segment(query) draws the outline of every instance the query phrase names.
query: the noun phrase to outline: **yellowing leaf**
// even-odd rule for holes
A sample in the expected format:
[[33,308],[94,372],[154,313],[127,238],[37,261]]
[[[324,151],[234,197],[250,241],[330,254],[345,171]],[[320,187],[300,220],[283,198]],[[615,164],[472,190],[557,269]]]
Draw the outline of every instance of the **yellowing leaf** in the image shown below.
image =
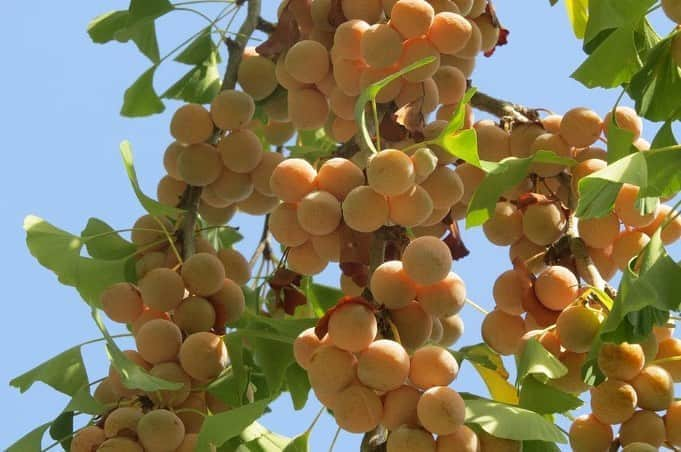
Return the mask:
[[565,0],[565,5],[569,19],[572,25],[573,31],[575,35],[578,39],[583,39],[585,35],[586,27],[588,20],[588,0]]
[[480,375],[488,389],[493,400],[513,405],[517,405],[519,401],[518,395],[514,386],[497,371],[495,371],[479,364],[474,363],[473,366]]

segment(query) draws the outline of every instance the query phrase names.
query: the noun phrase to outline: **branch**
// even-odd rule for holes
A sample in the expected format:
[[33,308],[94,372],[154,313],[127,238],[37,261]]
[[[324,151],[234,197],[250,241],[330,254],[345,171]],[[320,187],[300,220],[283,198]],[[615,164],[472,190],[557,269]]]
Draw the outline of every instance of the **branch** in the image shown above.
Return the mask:
[[238,70],[242,57],[243,53],[250,38],[256,29],[260,21],[261,0],[247,0],[248,6],[247,15],[235,38],[226,38],[225,42],[228,48],[229,52],[227,67],[222,83],[222,90],[233,89],[237,81]]
[[537,121],[539,117],[537,109],[532,109],[507,101],[495,98],[478,91],[473,96],[470,103],[472,107],[493,115],[501,119],[508,118],[516,122],[524,123]]
[[[236,85],[238,72],[244,50],[251,36],[259,23],[261,4],[261,0],[242,0],[236,3],[240,5],[247,1],[248,5],[246,17],[234,39],[226,38],[225,42],[229,51],[227,66],[221,86],[221,90],[233,89]],[[180,229],[180,237],[183,247],[182,253],[185,260],[195,253],[194,233],[198,214],[198,209],[202,191],[202,187],[188,186],[183,195],[179,207],[187,211]],[[220,135],[216,130],[212,142],[216,143]]]

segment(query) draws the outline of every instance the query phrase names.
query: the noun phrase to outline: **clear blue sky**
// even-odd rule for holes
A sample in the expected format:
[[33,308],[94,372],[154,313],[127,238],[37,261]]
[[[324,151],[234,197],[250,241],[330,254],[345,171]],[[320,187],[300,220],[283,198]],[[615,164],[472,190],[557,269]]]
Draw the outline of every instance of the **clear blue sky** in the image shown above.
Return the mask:
[[[34,213],[67,230],[78,233],[90,217],[99,217],[116,228],[128,228],[142,212],[132,193],[121,163],[117,145],[125,138],[133,143],[139,177],[146,192],[154,194],[156,182],[162,175],[161,153],[170,141],[168,130],[170,114],[176,106],[171,104],[165,114],[143,119],[125,119],[118,115],[124,90],[149,64],[131,44],[93,45],[84,31],[89,20],[106,10],[127,8],[127,0],[69,3],[40,0],[30,2],[8,2],[4,5],[0,41],[4,64],[0,74],[4,106],[0,111],[0,128],[3,138],[3,185],[0,191],[0,235],[5,243],[1,276],[4,309],[0,318],[0,343],[2,358],[0,369],[0,398],[4,407],[0,431],[0,448],[4,448],[34,427],[53,418],[68,400],[40,383],[23,395],[6,384],[10,379],[71,346],[99,336],[86,307],[73,289],[60,286],[53,275],[39,266],[25,248],[22,220],[28,214]],[[588,90],[568,77],[583,58],[579,42],[573,37],[562,5],[550,9],[548,0],[497,0],[496,7],[503,24],[511,30],[510,45],[499,49],[492,59],[481,58],[473,78],[475,85],[485,92],[523,104],[562,112],[574,106],[588,106],[603,114],[615,103],[618,91]],[[463,233],[472,255],[453,267],[467,282],[470,298],[489,309],[493,305],[490,286],[498,274],[510,267],[506,250],[486,243],[479,229]],[[275,413],[264,417],[264,424],[276,432],[292,436],[304,431],[320,406],[313,400],[301,413],[294,413],[286,394],[273,405]],[[159,22],[161,49],[170,49],[203,24],[192,16],[178,12]],[[84,348],[91,381],[103,377],[108,364],[101,343]],[[312,451],[326,450],[336,429],[332,419],[325,415],[313,434]],[[478,343],[481,315],[467,306],[463,312],[467,333],[461,345]],[[457,390],[486,393],[466,364],[454,386]],[[156,85],[162,90],[186,68],[171,64],[160,71]],[[342,433],[336,451],[356,451],[360,436]],[[246,231],[260,231],[261,218],[238,217],[235,222]],[[278,1],[263,0],[264,16],[273,19]],[[252,250],[257,237],[251,236],[237,246],[243,251]],[[652,140],[656,127],[646,123],[645,137]],[[672,27],[668,22],[659,20],[665,33]],[[338,274],[334,273],[324,281],[335,283]],[[677,246],[673,254],[681,255]]]

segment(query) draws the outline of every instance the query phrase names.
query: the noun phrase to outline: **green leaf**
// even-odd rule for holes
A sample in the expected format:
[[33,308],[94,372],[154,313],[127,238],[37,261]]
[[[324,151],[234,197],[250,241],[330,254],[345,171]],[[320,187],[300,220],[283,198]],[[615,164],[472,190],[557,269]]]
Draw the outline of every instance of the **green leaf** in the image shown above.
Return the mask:
[[59,441],[64,450],[70,450],[71,443],[74,429],[74,422],[73,424],[74,414],[72,411],[63,411],[53,422],[49,429],[50,437],[56,441]]
[[173,61],[189,65],[200,65],[216,54],[216,48],[211,37],[211,27],[207,27],[199,33],[197,37],[192,40],[185,48]]
[[88,386],[88,377],[79,346],[67,350],[10,381],[10,385],[19,389],[22,394],[27,390],[36,382],[40,381],[65,394],[73,396],[84,386]]
[[565,375],[568,371],[567,367],[563,364],[551,353],[547,350],[538,342],[536,338],[532,338],[526,342],[524,348],[517,365],[517,376],[516,380],[519,384],[527,377],[534,374],[542,375],[551,379],[559,378]]
[[600,0],[596,1],[590,1],[588,7],[588,15],[589,19],[585,31],[584,42],[585,48],[590,49],[589,45],[603,32],[624,26],[639,23],[647,11],[653,4],[655,0]]
[[[457,105],[457,107],[453,113],[452,117],[440,135],[442,137],[452,134],[461,130],[465,122],[466,112],[465,105],[468,104],[477,92],[477,88],[469,88]],[[477,160],[478,164],[475,166],[479,166],[479,160]]]
[[377,96],[381,90],[393,81],[410,72],[431,63],[435,61],[435,57],[431,56],[413,63],[386,77],[370,85],[363,90],[359,96],[355,104],[354,116],[360,132],[360,136],[364,142],[365,146],[374,152],[377,152],[367,127],[365,108],[368,102],[374,102]]
[[146,211],[152,215],[158,216],[177,217],[185,212],[184,210],[164,205],[144,194],[141,189],[139,184],[134,166],[132,148],[130,142],[126,140],[120,143],[120,150],[125,168],[132,187],[141,205]]
[[455,134],[451,134],[442,136],[437,143],[450,154],[455,156],[477,167],[480,167],[480,162],[477,147],[477,135],[474,129],[468,129]]
[[227,347],[231,366],[231,372],[224,375],[215,380],[207,387],[207,391],[230,406],[235,407],[243,406],[244,398],[249,382],[249,374],[244,362],[244,356],[243,337],[238,333],[230,333],[224,337],[224,341]]
[[158,64],[161,62],[156,30],[154,22],[142,22],[127,30],[130,37],[141,52],[146,56],[154,63]]
[[294,409],[299,410],[303,408],[306,405],[311,387],[308,378],[307,372],[294,362],[290,365],[286,371],[286,383],[293,403]]
[[23,227],[27,234],[26,241],[30,252],[38,261],[41,265],[51,270],[55,273],[62,284],[73,286],[77,283],[77,268],[81,248],[83,244],[81,238],[55,227],[41,218],[30,214],[25,218]]
[[535,155],[524,158],[509,157],[503,160],[497,165],[493,166],[475,192],[469,205],[466,220],[466,228],[483,225],[493,215],[497,201],[503,192],[521,182],[529,174],[532,163],[549,163],[570,166],[575,163],[572,159],[561,157],[550,151],[538,151]]
[[265,375],[271,397],[278,393],[282,390],[284,383],[286,370],[294,361],[293,351],[291,345],[273,340],[254,337],[250,339],[256,364],[261,368]]
[[584,36],[588,19],[588,0],[565,0],[565,5],[567,12],[574,34],[578,39],[582,39]]
[[121,116],[132,117],[136,117],[147,116],[165,111],[165,107],[155,90],[153,84],[154,73],[158,66],[154,65],[140,76],[125,92],[123,105],[121,111]]
[[629,183],[640,187],[639,198],[672,196],[681,189],[681,152],[675,148],[666,148],[657,150],[633,153],[611,164],[607,167],[581,179],[579,183],[579,200],[576,215],[581,218],[589,218],[602,217],[611,211],[620,188],[623,183]]
[[466,411],[465,422],[477,425],[488,433],[501,438],[516,440],[538,440],[551,442],[566,443],[565,437],[554,423],[537,413],[519,407],[471,396],[463,393],[466,405]]
[[8,447],[7,452],[33,452],[42,450],[42,439],[45,433],[52,423],[48,422],[36,428]]
[[608,127],[607,138],[607,155],[608,163],[610,164],[638,151],[633,145],[634,139],[634,133],[628,130],[620,128],[616,123],[616,115],[614,114],[615,108],[613,108]]
[[520,406],[526,409],[542,414],[563,413],[580,407],[583,403],[578,397],[560,390],[539,380],[535,375],[529,375],[523,379],[523,381],[519,396],[520,400]]
[[589,88],[599,87],[606,88],[613,88],[629,81],[632,77],[642,66],[634,39],[634,27],[629,25],[617,29],[608,36],[587,58],[571,76],[573,78]]
[[666,121],[662,126],[657,133],[651,144],[651,148],[654,149],[665,147],[674,146],[679,145],[674,135],[671,124],[671,121]]
[[342,291],[336,288],[324,285],[313,283],[311,279],[307,279],[307,284],[304,284],[305,295],[308,301],[313,307],[317,316],[320,317],[340,300],[344,295]]
[[105,411],[105,407],[95,399],[93,397],[90,393],[90,387],[89,384],[81,387],[69,402],[64,411],[80,412],[94,415],[101,414]]
[[601,337],[603,341],[614,342],[639,342],[645,339],[652,330],[653,326],[665,323],[670,310],[677,311],[681,310],[681,300],[678,295],[681,291],[681,266],[670,257],[665,250],[658,230],[654,234],[639,258],[641,266],[638,276],[628,269],[624,274],[612,309],[601,329]]
[[133,40],[140,51],[150,59],[153,63],[160,63],[159,49],[156,34],[155,26],[153,21],[140,21],[132,24],[130,20],[130,15],[128,11],[111,11],[95,18],[88,24],[87,31],[93,42],[101,44],[116,40],[120,42],[126,42]]
[[106,328],[97,310],[93,309],[91,313],[96,324],[102,333],[106,341],[106,347],[111,363],[120,375],[121,381],[126,388],[133,389],[140,389],[146,392],[150,392],[160,390],[176,390],[182,387],[182,383],[170,382],[151,375],[142,368],[132,361],[122,352],[113,339]]
[[263,414],[270,400],[264,399],[257,402],[214,415],[206,417],[199,435],[197,447],[197,452],[209,452],[211,444],[218,447],[227,441],[237,436],[245,429]]
[[254,423],[244,429],[239,436],[231,439],[218,449],[219,452],[280,452],[290,443],[291,439],[287,437],[274,433],[264,427],[255,421]]
[[81,237],[90,256],[97,259],[112,260],[124,259],[135,253],[137,249],[135,245],[124,239],[107,224],[101,220],[94,218],[90,218],[85,229],[81,232]]
[[172,4],[167,0],[131,0],[129,7],[130,19],[130,23],[132,24],[139,21],[145,21],[154,20],[173,10]]
[[116,33],[126,28],[127,26],[129,15],[128,11],[110,11],[94,18],[87,26],[87,32],[94,43],[103,44],[116,39]]
[[123,259],[111,261],[92,259],[79,256],[83,243],[81,238],[59,229],[51,225],[41,218],[34,216],[27,216],[24,222],[24,228],[27,233],[27,244],[30,252],[43,266],[55,272],[60,282],[65,285],[75,287],[83,299],[92,306],[98,306],[101,292],[108,286],[114,283],[127,280],[130,272],[131,259]]
[[216,58],[212,58],[204,63],[197,65],[187,73],[179,80],[165,91],[161,96],[164,98],[180,100],[191,103],[204,104],[210,103],[220,90],[221,81]]
[[560,452],[560,449],[555,443],[543,441],[522,441],[522,452]]
[[285,452],[309,452],[309,436],[310,432],[308,431],[293,439],[283,450]]
[[627,90],[630,96],[635,100],[637,112],[642,116],[652,121],[669,121],[681,118],[681,108],[677,101],[681,94],[681,76],[679,68],[671,57],[671,36],[656,45],[648,54],[643,68],[633,76]]

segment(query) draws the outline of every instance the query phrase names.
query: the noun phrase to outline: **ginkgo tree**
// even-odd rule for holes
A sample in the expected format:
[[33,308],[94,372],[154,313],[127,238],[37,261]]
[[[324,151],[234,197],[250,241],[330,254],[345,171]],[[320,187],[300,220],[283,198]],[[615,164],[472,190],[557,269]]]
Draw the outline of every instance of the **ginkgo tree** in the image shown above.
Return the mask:
[[[123,166],[144,214],[125,230],[92,217],[80,233],[67,232],[32,214],[24,222],[29,252],[86,302],[102,337],[70,348],[9,382],[23,392],[40,381],[71,398],[64,410],[11,445],[9,451],[44,450],[59,446],[71,451],[306,451],[313,424],[294,438],[283,437],[257,423],[273,402],[287,392],[298,411],[314,396],[342,430],[363,435],[361,451],[549,451],[567,447],[577,451],[681,449],[681,403],[674,399],[675,384],[681,381],[681,341],[672,335],[681,301],[681,267],[664,249],[681,238],[678,193],[681,189],[681,150],[671,129],[681,116],[681,2],[677,0],[564,0],[575,35],[582,40],[585,58],[571,76],[587,88],[616,89],[633,100],[635,109],[615,104],[610,111],[596,112],[579,104],[561,114],[520,105],[485,94],[495,88],[475,85],[475,59],[507,43],[508,35],[490,0],[282,0],[274,24],[262,18],[260,0],[191,1],[131,0],[128,9],[101,14],[86,26],[93,43],[132,42],[151,64],[123,94],[122,116],[141,117],[163,112],[166,100],[182,100],[168,127],[172,140],[159,158],[166,170],[153,197],[142,191],[134,166],[131,142],[121,141]],[[488,312],[466,296],[466,283],[451,267],[468,255],[459,226],[481,227],[489,243],[508,248],[509,269],[488,282],[496,307]],[[180,10],[200,15],[208,23],[162,57],[156,35],[156,20]],[[234,248],[244,232],[228,225],[237,212],[263,218],[257,246],[248,258]],[[80,348],[94,342],[105,343],[109,376],[90,383]],[[465,336],[460,311],[467,304],[485,316],[478,326],[484,343],[457,346]],[[154,73],[171,58],[189,70],[162,92],[155,91]],[[476,395],[458,390],[457,376],[464,361],[474,368],[489,392]],[[660,8],[671,22],[662,35],[651,26],[647,16]],[[320,285],[317,275],[329,267],[336,270],[338,285]],[[651,143],[642,136],[642,118],[660,124]],[[121,350],[122,338],[134,338],[134,349]],[[574,418],[571,412],[589,403],[588,414]],[[557,426],[558,419],[569,420],[569,432]],[[267,38],[251,47],[254,32]],[[495,119],[474,120],[475,110]]]

